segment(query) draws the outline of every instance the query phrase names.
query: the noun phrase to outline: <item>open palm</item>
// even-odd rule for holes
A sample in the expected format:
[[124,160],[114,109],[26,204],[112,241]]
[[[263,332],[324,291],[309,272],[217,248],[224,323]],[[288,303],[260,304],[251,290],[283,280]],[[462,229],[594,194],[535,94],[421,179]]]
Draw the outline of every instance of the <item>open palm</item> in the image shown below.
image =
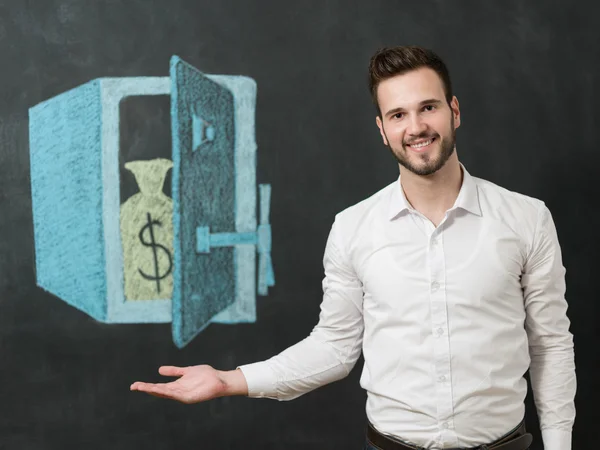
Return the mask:
[[202,402],[224,395],[226,388],[226,384],[220,372],[208,365],[199,365],[187,367],[163,366],[159,368],[159,373],[164,376],[179,377],[178,379],[170,382],[160,383],[156,383],[136,382],[131,385],[130,390],[144,392],[159,397],[176,400],[186,404]]

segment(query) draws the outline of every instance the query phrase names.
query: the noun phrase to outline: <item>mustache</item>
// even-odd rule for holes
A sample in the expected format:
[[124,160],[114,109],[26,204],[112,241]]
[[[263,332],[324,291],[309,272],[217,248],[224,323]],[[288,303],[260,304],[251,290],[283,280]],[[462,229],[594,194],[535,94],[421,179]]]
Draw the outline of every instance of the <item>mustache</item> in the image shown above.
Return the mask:
[[436,135],[433,135],[429,136],[419,136],[410,141],[406,142],[405,141],[405,145],[411,145],[416,142],[424,139],[428,140],[429,139],[433,139],[437,137]]

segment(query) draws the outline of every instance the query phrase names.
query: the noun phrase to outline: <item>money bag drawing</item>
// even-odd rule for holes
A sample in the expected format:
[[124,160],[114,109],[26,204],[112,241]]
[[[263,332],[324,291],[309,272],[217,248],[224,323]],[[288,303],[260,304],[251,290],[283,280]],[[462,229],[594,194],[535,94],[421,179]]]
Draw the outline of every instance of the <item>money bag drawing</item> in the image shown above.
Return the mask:
[[125,168],[132,171],[140,189],[139,193],[133,195],[121,206],[120,217],[120,225],[124,263],[124,279],[125,299],[132,300],[171,299],[173,284],[172,272],[173,236],[172,218],[173,212],[172,200],[163,193],[162,189],[167,172],[172,166],[172,161],[160,158],[147,161],[133,161],[125,164]]
[[[147,77],[97,78],[33,106],[29,111],[30,161],[36,278],[38,286],[97,320],[106,323],[172,323],[172,341],[181,349],[211,323],[256,323],[256,297],[266,295],[275,282],[271,251],[271,226],[269,222],[271,190],[270,184],[256,184],[255,106],[257,89],[254,79],[244,76],[204,74],[177,56],[172,56],[169,77]],[[171,157],[138,158],[124,162],[124,170],[134,177],[137,191],[122,201],[120,160],[125,152],[120,147],[120,106],[131,98],[143,98],[149,96],[169,96]],[[168,174],[171,178],[170,196],[163,191]]]

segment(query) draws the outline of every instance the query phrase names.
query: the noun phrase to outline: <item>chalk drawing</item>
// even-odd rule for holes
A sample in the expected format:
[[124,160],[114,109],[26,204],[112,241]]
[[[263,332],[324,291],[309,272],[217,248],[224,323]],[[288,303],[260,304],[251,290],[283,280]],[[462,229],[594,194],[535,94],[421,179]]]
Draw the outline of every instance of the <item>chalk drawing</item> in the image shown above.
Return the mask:
[[[36,262],[36,279],[38,286],[99,321],[109,323],[172,323],[172,340],[181,349],[211,323],[256,323],[256,295],[265,296],[276,283],[271,255],[270,184],[256,184],[255,110],[257,87],[255,81],[247,76],[206,74],[174,55],[171,59],[169,77],[97,78],[29,108],[29,120],[32,200]],[[139,190],[121,204],[119,161],[120,102],[131,96],[170,95],[172,158],[149,158],[126,162],[125,168],[134,174]],[[171,198],[161,192],[168,170],[172,175]]]

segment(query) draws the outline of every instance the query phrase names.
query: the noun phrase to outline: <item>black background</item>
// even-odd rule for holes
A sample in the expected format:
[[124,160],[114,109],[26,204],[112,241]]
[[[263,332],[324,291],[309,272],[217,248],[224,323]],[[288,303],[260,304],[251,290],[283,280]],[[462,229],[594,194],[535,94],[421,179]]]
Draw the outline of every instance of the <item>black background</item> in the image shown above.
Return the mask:
[[[567,271],[567,296],[575,341],[578,387],[573,449],[588,449],[597,446],[595,412],[598,367],[597,296],[598,152],[599,8],[594,1],[383,1],[343,2],[131,0],[91,1],[0,1],[0,448],[5,449],[359,449],[363,442],[365,394],[358,384],[362,358],[349,377],[288,403],[235,397],[189,406],[128,391],[134,380],[158,381],[157,367],[163,364],[191,365],[207,363],[223,370],[267,358],[305,337],[317,321],[321,294],[323,248],[335,213],[382,188],[397,177],[397,165],[379,138],[366,85],[367,60],[379,46],[413,44],[434,48],[448,64],[463,118],[456,139],[459,157],[472,174],[545,201],[554,215]],[[258,298],[258,323],[234,326],[213,324],[181,351],[172,344],[170,324],[111,325],[99,323],[36,286],[29,173],[28,108],[73,87],[103,76],[166,76],[173,53],[207,73],[250,76],[257,81],[258,183],[272,183],[273,257],[277,283],[268,296]],[[532,449],[543,449],[531,393],[527,399],[527,423],[536,438]]]

